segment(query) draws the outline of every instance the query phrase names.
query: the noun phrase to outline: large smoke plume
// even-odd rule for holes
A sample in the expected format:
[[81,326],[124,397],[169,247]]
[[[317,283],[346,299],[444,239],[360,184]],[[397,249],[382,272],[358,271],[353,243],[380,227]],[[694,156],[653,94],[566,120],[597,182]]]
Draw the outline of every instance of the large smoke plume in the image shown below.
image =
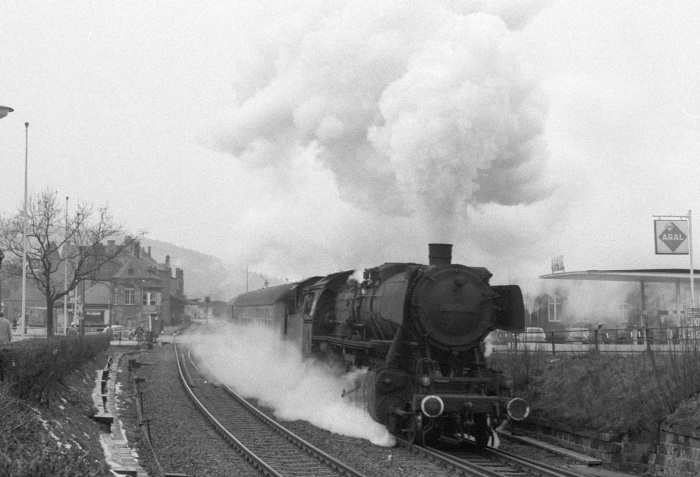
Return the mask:
[[[356,259],[381,251],[346,236],[372,234],[379,241],[393,240],[380,229],[404,229],[403,240],[419,242],[423,251],[427,240],[456,241],[464,232],[468,214],[485,204],[512,206],[535,203],[551,194],[552,189],[542,177],[548,154],[542,136],[547,104],[536,78],[531,75],[521,52],[519,30],[540,7],[541,2],[391,2],[327,1],[264,5],[257,14],[267,20],[249,39],[244,57],[237,65],[232,106],[219,123],[213,137],[214,147],[230,154],[250,168],[271,174],[277,195],[288,198],[304,192],[315,207],[296,204],[294,212],[306,220],[319,208],[335,206],[338,216],[323,222],[313,232],[325,234],[315,248],[317,260],[323,249],[340,250]],[[262,216],[274,215],[277,228],[289,220],[289,210],[274,213],[267,207],[254,210],[246,225],[259,231],[248,237],[267,251],[255,253],[261,264],[270,263],[269,253],[291,256],[271,243],[285,243],[292,227],[286,226],[281,234],[265,230]],[[328,261],[344,267],[343,257],[331,257]]]

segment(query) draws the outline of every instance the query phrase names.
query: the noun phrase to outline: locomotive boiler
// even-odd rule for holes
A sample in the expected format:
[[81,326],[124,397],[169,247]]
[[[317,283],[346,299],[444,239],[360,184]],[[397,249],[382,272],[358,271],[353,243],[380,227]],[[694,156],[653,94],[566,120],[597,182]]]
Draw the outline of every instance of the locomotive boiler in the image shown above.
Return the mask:
[[246,311],[254,310],[259,316],[267,301],[271,319],[283,334],[298,342],[307,354],[323,355],[343,363],[347,369],[368,368],[365,380],[359,388],[372,418],[387,426],[391,432],[412,442],[423,444],[443,438],[462,439],[469,435],[480,447],[486,445],[491,435],[491,428],[504,419],[524,420],[530,410],[524,400],[511,397],[510,382],[486,365],[484,340],[488,333],[496,329],[518,332],[524,331],[524,307],[520,288],[512,285],[494,286],[488,284],[491,274],[487,269],[451,263],[452,244],[429,244],[429,265],[410,263],[388,263],[365,270],[361,278],[349,271],[308,279],[302,282],[239,296],[232,304],[232,317],[238,321],[245,321]]

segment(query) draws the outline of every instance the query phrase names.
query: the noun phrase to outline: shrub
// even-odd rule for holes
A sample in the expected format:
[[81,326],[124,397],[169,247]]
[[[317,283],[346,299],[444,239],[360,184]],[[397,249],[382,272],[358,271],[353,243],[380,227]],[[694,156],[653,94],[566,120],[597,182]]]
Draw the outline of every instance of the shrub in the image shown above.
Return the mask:
[[72,430],[73,435],[62,433],[58,429],[50,427],[51,423],[25,401],[19,399],[12,395],[8,383],[0,383],[0,456],[0,476],[27,477],[110,475],[104,463],[96,460],[87,447],[81,434]]
[[553,355],[525,352],[496,354],[490,358],[492,365],[501,369],[514,379],[517,394],[527,399],[532,407],[533,416],[548,419],[574,428],[605,432],[655,433],[662,421],[681,422],[693,427],[700,427],[700,412],[695,398],[700,390],[700,354],[690,349],[679,350],[675,353],[659,353],[649,352],[632,355],[590,353],[582,355]]
[[109,346],[109,337],[103,334],[72,337],[57,337],[49,339],[37,339],[20,341],[9,346],[0,349],[0,378],[8,382],[12,393],[21,399],[40,401],[49,397],[47,392],[60,379]]

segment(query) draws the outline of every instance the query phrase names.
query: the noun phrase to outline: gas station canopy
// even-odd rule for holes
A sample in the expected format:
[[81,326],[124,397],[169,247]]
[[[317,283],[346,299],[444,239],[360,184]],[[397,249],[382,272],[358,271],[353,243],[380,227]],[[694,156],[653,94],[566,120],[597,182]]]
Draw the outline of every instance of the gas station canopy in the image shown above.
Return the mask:
[[[690,281],[690,269],[632,269],[630,270],[596,270],[565,272],[556,272],[551,274],[543,275],[538,278],[543,279],[571,280],[594,281],[613,281],[636,282],[640,284],[640,290],[641,294],[640,303],[640,308],[645,315],[645,283],[675,283],[676,293],[676,310],[679,314],[684,307],[681,303],[681,294],[680,290],[682,282],[689,287]],[[700,270],[694,269],[693,274],[693,282],[697,282]],[[699,309],[691,308],[694,312],[700,311]]]
[[[632,269],[630,270],[596,270],[565,272],[558,272],[540,276],[540,279],[576,280],[595,281],[616,281],[639,282],[656,282],[677,283],[680,281],[689,281],[689,269]],[[694,281],[700,279],[700,270],[694,269]]]

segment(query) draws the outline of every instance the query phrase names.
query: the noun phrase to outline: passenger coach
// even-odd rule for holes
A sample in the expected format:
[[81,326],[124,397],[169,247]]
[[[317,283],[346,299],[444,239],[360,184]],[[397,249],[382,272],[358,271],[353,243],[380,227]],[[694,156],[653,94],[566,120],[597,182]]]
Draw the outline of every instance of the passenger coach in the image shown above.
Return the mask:
[[[240,295],[231,302],[229,311],[231,322],[240,325],[256,324],[266,326],[278,331],[281,337],[296,344],[306,356],[311,353],[311,336],[313,325],[313,321],[308,314],[305,321],[302,306],[304,300],[303,289],[322,277],[313,277],[303,281],[265,288]],[[303,313],[296,313],[297,309]]]

